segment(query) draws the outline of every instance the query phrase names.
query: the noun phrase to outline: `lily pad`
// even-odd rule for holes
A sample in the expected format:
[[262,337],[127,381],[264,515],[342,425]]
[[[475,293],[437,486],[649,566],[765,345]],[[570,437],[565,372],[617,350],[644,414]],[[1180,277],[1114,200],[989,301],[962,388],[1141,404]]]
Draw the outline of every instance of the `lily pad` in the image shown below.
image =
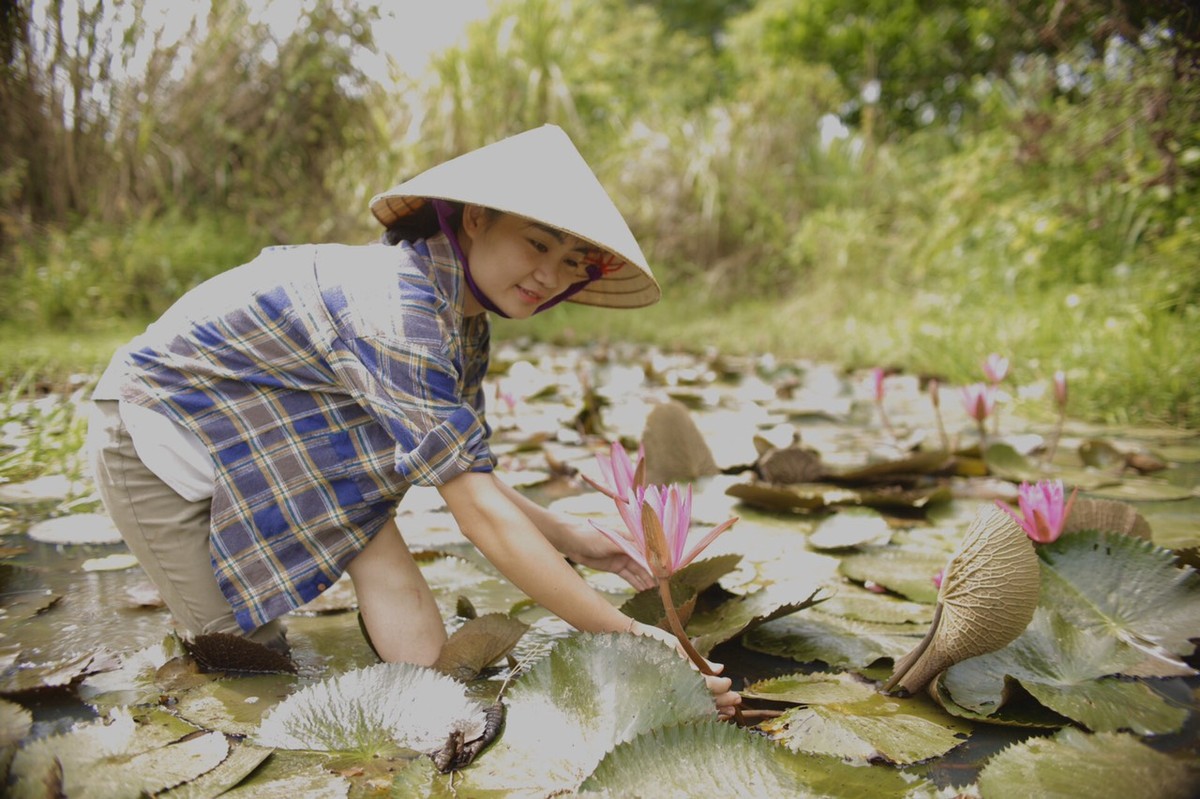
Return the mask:
[[819,672],[809,674],[797,673],[755,682],[739,691],[744,698],[809,705],[816,704],[849,704],[870,699],[878,693],[874,683],[868,683],[848,672]]
[[1200,575],[1194,569],[1177,567],[1170,551],[1124,535],[1096,531],[1065,535],[1054,543],[1037,549],[1042,562],[1042,604],[1052,607],[1074,626],[1112,636],[1152,661],[1176,661],[1172,656],[1189,656],[1195,648],[1190,639],[1200,636]]
[[864,509],[848,509],[835,514],[820,522],[808,539],[810,547],[820,550],[850,548],[866,545],[884,545],[890,541],[892,531],[886,520],[876,511]]
[[767,621],[800,611],[822,601],[822,583],[809,579],[795,579],[788,582],[774,584],[758,591],[728,601],[711,610],[694,615],[687,627],[687,632],[698,652],[704,656],[719,644],[731,640],[741,634]]
[[751,506],[779,512],[810,512],[831,505],[842,504],[857,504],[860,495],[852,490],[831,485],[818,483],[785,485],[754,481],[747,483],[738,483],[728,487],[725,492]]
[[514,791],[519,795],[546,795],[575,789],[613,747],[644,732],[671,724],[715,718],[715,707],[700,675],[672,650],[658,641],[638,636],[610,634],[582,634],[557,644],[551,653],[513,683],[507,699],[508,711],[503,737],[466,772],[459,791],[475,796],[487,791]]
[[945,672],[942,684],[958,705],[988,715],[1008,700],[1007,679],[1014,679],[1049,708],[1091,729],[1103,731],[1131,728],[1142,734],[1177,732],[1188,715],[1186,709],[1171,705],[1166,699],[1139,682],[1099,678],[1119,672],[1140,660],[1140,655],[1113,637],[1078,627],[1044,605],[1039,607],[1024,634],[1004,649],[957,664]]
[[924,625],[865,623],[811,609],[766,623],[743,636],[743,644],[752,650],[790,658],[799,662],[822,662],[834,668],[862,669],[884,658],[897,659],[919,642],[925,631]]
[[[741,555],[731,554],[693,562],[670,577],[671,595],[682,622],[687,625],[696,596],[714,585],[723,576],[733,571],[741,560]],[[643,623],[658,626],[665,621],[665,613],[658,588],[651,588],[639,592],[622,604],[620,611]]]
[[1114,475],[1090,469],[1035,464],[1007,444],[997,443],[989,446],[985,453],[985,460],[991,474],[1016,482],[1026,482],[1033,483],[1047,479],[1061,479],[1067,484],[1083,491],[1095,491],[1103,486],[1119,485],[1122,480]]
[[85,724],[70,732],[37,740],[19,750],[12,764],[12,773],[16,776],[15,797],[45,796],[44,777],[61,769],[62,793],[74,797],[137,797],[160,792],[195,778],[219,765],[229,752],[228,742],[221,733],[203,732],[164,746],[152,726],[137,725],[128,712],[117,710],[107,719]]
[[212,799],[218,796],[228,796],[228,791],[240,783],[257,768],[272,754],[272,750],[243,743],[232,745],[228,756],[216,767],[195,779],[156,795],[156,799]]
[[484,707],[464,694],[464,685],[429,668],[400,663],[382,663],[325,679],[293,694],[266,714],[253,740],[257,745],[288,749],[351,753],[367,759],[373,756],[394,754],[398,748],[429,753],[441,747],[454,730],[469,740],[478,736],[473,729],[484,725]]
[[467,621],[448,638],[433,668],[457,680],[466,681],[473,679],[494,662],[511,652],[516,643],[529,628],[528,624],[502,614],[487,614]]
[[903,459],[880,462],[850,469],[827,470],[827,478],[846,483],[872,483],[893,480],[898,478],[934,474],[949,468],[952,462],[952,457],[949,453],[938,451],[919,452]]
[[897,593],[913,601],[931,604],[937,600],[938,589],[932,579],[945,567],[952,553],[937,546],[930,547],[912,546],[866,547],[843,558],[839,570],[845,576],[862,583],[871,582]]
[[902,599],[894,595],[870,590],[848,581],[836,586],[836,593],[820,605],[821,612],[864,622],[877,622],[889,624],[928,623],[932,621],[934,613],[934,605]]
[[117,544],[122,542],[122,537],[107,514],[75,514],[52,518],[31,525],[27,534],[32,540],[48,544],[76,545],[91,544]]
[[708,721],[653,730],[613,749],[580,787],[580,796],[595,792],[614,797],[661,796],[668,785],[671,797],[760,796],[771,797],[802,796],[866,799],[926,795],[933,787],[924,780],[916,780],[889,769],[859,769],[835,759],[796,755],[783,748],[728,724]]
[[282,675],[259,675],[205,683],[181,693],[178,697],[174,710],[180,717],[198,726],[240,736],[248,736],[256,732],[264,714],[287,696],[295,685],[296,678]]
[[1192,498],[1195,494],[1192,489],[1155,478],[1141,477],[1128,477],[1115,484],[1099,486],[1087,489],[1090,495],[1097,498],[1132,501],[1177,501]]
[[1068,727],[1051,738],[1034,738],[1007,748],[990,759],[979,775],[978,784],[981,795],[1001,799],[1035,796],[1068,796],[1113,797],[1152,796],[1158,799],[1187,799],[1195,796],[1200,788],[1200,771],[1195,762],[1182,761],[1156,751],[1129,735],[1113,734],[1088,734]]
[[836,756],[853,761],[868,762],[882,760],[900,765],[915,763],[942,755],[966,741],[971,731],[971,726],[923,700],[910,699],[906,700],[876,694],[866,699],[848,704],[822,704],[790,709],[783,714],[760,725],[763,730],[795,751]]

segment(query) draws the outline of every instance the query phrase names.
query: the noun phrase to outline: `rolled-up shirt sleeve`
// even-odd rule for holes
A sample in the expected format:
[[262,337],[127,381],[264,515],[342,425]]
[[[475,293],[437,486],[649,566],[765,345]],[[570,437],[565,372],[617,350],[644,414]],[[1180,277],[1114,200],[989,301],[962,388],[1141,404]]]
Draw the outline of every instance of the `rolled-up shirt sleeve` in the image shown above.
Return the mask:
[[360,402],[396,441],[395,470],[411,485],[438,486],[467,471],[492,471],[493,459],[488,443],[488,429],[480,409],[465,396],[463,376],[440,342],[395,341],[379,337],[360,337],[344,341],[347,348],[337,367],[361,390]]

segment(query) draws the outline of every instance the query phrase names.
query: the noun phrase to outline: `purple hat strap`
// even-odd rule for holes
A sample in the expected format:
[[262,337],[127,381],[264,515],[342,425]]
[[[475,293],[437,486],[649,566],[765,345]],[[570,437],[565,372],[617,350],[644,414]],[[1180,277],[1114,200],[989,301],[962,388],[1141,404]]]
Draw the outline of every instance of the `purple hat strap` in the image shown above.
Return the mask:
[[[441,231],[446,235],[454,253],[462,265],[468,288],[479,304],[487,310],[504,318],[511,318],[491,301],[475,282],[467,259],[461,249],[451,218],[455,209],[447,202],[436,198],[432,203],[436,213]],[[574,295],[585,288],[592,282],[602,277],[604,273],[602,267],[590,263],[587,267],[587,278],[573,283],[562,292],[539,306],[533,313],[539,313],[552,307]]]

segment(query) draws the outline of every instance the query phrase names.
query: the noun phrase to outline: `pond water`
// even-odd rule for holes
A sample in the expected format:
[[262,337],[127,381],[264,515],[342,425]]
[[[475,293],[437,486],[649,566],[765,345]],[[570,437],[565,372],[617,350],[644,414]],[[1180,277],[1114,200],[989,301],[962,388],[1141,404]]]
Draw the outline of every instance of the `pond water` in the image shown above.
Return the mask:
[[[597,440],[575,423],[589,406],[588,389],[598,391],[605,399],[603,436],[634,441],[640,436],[648,408],[669,397],[686,401],[719,466],[748,465],[758,457],[753,436],[769,436],[778,443],[795,432],[831,466],[847,467],[903,456],[904,448],[927,445],[937,426],[916,379],[893,378],[888,420],[900,436],[881,433],[864,378],[813,365],[771,371],[752,361],[733,369],[727,360],[718,368],[709,357],[645,355],[636,370],[612,362],[581,384],[572,352],[545,348],[502,352],[502,359],[526,365],[496,378],[496,390],[517,391],[518,405],[495,418],[497,453],[523,491],[544,504],[558,503],[567,512],[588,513],[590,492],[578,481],[550,473],[547,466],[586,468]],[[28,538],[28,526],[64,511],[96,511],[84,493],[42,502],[11,502],[0,542],[7,555],[0,563],[0,655],[6,695],[34,713],[33,738],[68,730],[72,724],[97,714],[72,688],[79,680],[55,675],[54,669],[95,653],[126,655],[160,644],[170,627],[169,613],[152,603],[153,590],[138,567],[89,572],[84,563],[126,552],[123,544],[46,544]],[[569,634],[498,577],[458,533],[428,493],[400,515],[401,528],[414,551],[429,553],[422,566],[452,627],[460,598],[466,596],[479,613],[512,611],[535,627],[518,646],[516,656]],[[1185,431],[1126,431],[1069,425],[1058,461],[1073,469],[1083,467],[1072,453],[1082,441],[1104,439],[1125,450],[1161,448],[1172,456],[1160,473],[1134,477],[1124,491],[1164,541],[1188,544],[1177,548],[1189,558],[1200,541],[1200,439]],[[726,492],[730,484],[745,479],[745,472],[696,480],[698,527],[710,526],[735,513],[743,519],[712,548],[715,553],[745,553],[746,562],[721,583],[736,592],[752,588],[774,569],[789,569],[792,555],[774,554],[781,536],[795,536],[795,549],[814,554],[803,542],[831,507],[812,513],[780,513],[741,504]],[[292,614],[287,631],[302,683],[376,663],[348,603],[333,612]],[[968,741],[938,759],[905,768],[942,786],[969,784],[989,757],[1018,741],[1053,732],[979,723]],[[894,529],[928,526],[930,517],[961,519],[997,498],[1013,499],[1015,484],[987,475],[954,479],[954,498],[929,506],[893,507],[883,512]],[[1179,731],[1144,738],[1156,750],[1200,762],[1200,707],[1197,677],[1154,680],[1154,690],[1190,713]],[[718,645],[710,655],[742,684],[777,676],[827,668],[747,648],[737,639]],[[1051,426],[1025,423],[1009,413],[996,436],[1032,452]],[[1136,499],[1145,479],[1191,491],[1192,497],[1152,501]],[[605,575],[587,575],[616,604],[633,595]],[[956,438],[968,442],[975,429],[960,411],[943,420]],[[890,660],[857,671],[877,680],[890,675]]]

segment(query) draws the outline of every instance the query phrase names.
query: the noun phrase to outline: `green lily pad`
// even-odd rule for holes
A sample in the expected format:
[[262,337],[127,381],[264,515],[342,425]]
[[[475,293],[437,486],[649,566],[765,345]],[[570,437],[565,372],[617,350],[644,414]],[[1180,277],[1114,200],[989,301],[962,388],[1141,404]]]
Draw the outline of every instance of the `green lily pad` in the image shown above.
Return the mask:
[[219,765],[227,757],[229,746],[225,736],[215,732],[204,732],[172,742],[164,742],[155,725],[138,725],[126,710],[115,710],[108,718],[81,725],[70,732],[33,741],[18,751],[11,766],[15,778],[14,797],[46,796],[46,776],[61,771],[62,794],[74,797],[137,797],[160,792],[196,778]]
[[880,759],[899,765],[911,764],[942,755],[966,741],[972,729],[970,725],[949,715],[926,700],[902,699],[876,694],[864,700],[848,704],[814,705],[790,709],[777,718],[765,722],[759,726],[773,738],[782,742],[794,751],[828,755],[865,763]]
[[872,591],[848,581],[836,586],[836,593],[821,604],[821,611],[828,614],[842,616],[851,620],[892,624],[929,624],[933,619],[935,605],[905,600],[891,594]]
[[1090,495],[1098,498],[1131,501],[1176,501],[1189,499],[1195,496],[1193,490],[1187,487],[1173,484],[1163,480],[1147,477],[1126,477],[1118,483],[1093,487],[1086,489]]
[[344,799],[350,795],[351,783],[345,777],[332,773],[311,755],[287,752],[276,752],[246,780],[227,792],[220,795],[221,799],[296,799],[300,797],[319,797],[323,799]]
[[876,483],[898,478],[932,474],[942,471],[950,466],[952,458],[951,454],[941,451],[928,451],[914,454],[908,457],[896,460],[879,462],[856,468],[827,470],[827,477],[838,482],[853,483]]
[[866,547],[861,551],[845,556],[838,570],[845,576],[863,583],[872,582],[916,602],[933,604],[937,599],[938,589],[933,580],[934,576],[944,568],[952,553],[937,546],[933,547],[909,546]]
[[833,515],[819,523],[808,539],[809,545],[818,550],[850,548],[866,545],[882,545],[890,542],[892,531],[887,522],[878,512],[868,509],[848,509]]
[[463,773],[460,795],[477,796],[488,791],[514,791],[520,795],[546,795],[575,789],[613,747],[650,730],[672,724],[715,718],[715,707],[700,675],[671,649],[658,641],[638,636],[611,634],[582,634],[557,644],[551,653],[513,683],[507,697],[508,710],[503,737]]
[[897,659],[913,648],[922,638],[926,630],[925,625],[864,623],[824,613],[817,609],[810,609],[761,625],[743,636],[743,645],[752,650],[794,659],[799,662],[822,662],[833,668],[857,670],[864,668],[883,658]]
[[1176,759],[1152,749],[1131,736],[1118,734],[1088,734],[1068,727],[1051,738],[1034,738],[1007,748],[990,759],[979,775],[978,786],[983,796],[1001,799],[1035,796],[1069,796],[1114,797],[1152,796],[1158,799],[1187,799],[1195,796],[1200,788],[1200,771],[1195,763]]
[[713,648],[767,621],[796,612],[822,601],[822,583],[809,579],[794,579],[787,582],[774,584],[753,593],[730,600],[709,611],[694,615],[686,629],[697,651],[706,656]]
[[272,754],[273,750],[242,743],[231,747],[228,757],[216,767],[193,780],[156,795],[156,799],[210,799],[224,795],[253,772]]
[[[686,625],[691,613],[695,597],[717,583],[719,579],[736,569],[743,556],[736,554],[729,554],[693,562],[671,576],[670,581],[671,595],[682,622]],[[665,612],[658,588],[651,588],[639,592],[624,603],[620,608],[623,613],[645,624],[660,626],[665,620]]]
[[[1173,552],[1128,536],[1099,532],[1085,532],[1065,535],[1052,544],[1037,548],[1043,564],[1042,604],[1052,607],[1074,626],[1113,636],[1152,661],[1174,661],[1173,656],[1187,656],[1195,649],[1190,640],[1200,635],[1200,577],[1194,569],[1176,567]],[[1185,672],[1169,671],[1164,674],[1179,674]]]
[[174,711],[182,718],[200,727],[243,736],[251,735],[257,730],[263,715],[287,696],[297,682],[296,678],[288,675],[258,675],[206,683],[179,694]]
[[968,721],[994,725],[1024,728],[1053,730],[1062,728],[1070,723],[1069,719],[1030,698],[1019,697],[1016,701],[1006,701],[1003,706],[990,713],[979,712],[962,706],[955,702],[942,683],[943,673],[934,678],[929,685],[927,691],[931,698],[944,710],[951,715]]
[[429,668],[401,663],[382,663],[345,673],[305,687],[274,707],[264,718],[254,738],[255,744],[277,748],[350,753],[363,758],[394,754],[398,748],[421,752],[433,752],[443,745],[453,730],[461,733],[466,741],[479,737],[486,722],[482,705],[464,694],[464,685]]
[[613,749],[580,787],[580,796],[596,792],[610,797],[662,796],[665,790],[677,797],[757,796],[772,797],[802,796],[860,799],[879,797],[928,796],[934,789],[926,780],[914,780],[891,769],[855,767],[832,758],[797,755],[760,737],[724,723],[708,721],[653,730]]
[[1111,474],[1083,468],[1076,468],[1058,465],[1046,466],[1034,463],[1007,444],[997,443],[987,447],[985,458],[989,472],[994,475],[1015,482],[1026,482],[1033,483],[1047,479],[1062,479],[1066,485],[1078,488],[1082,491],[1094,491],[1104,486],[1118,485],[1122,479]]
[[849,672],[819,672],[810,674],[797,673],[756,682],[743,688],[740,693],[745,698],[809,705],[816,704],[834,704],[843,705],[867,700],[877,694],[877,687],[872,683],[865,682]]
[[844,504],[857,504],[859,500],[858,492],[841,487],[825,484],[772,484],[755,481],[755,482],[734,484],[726,489],[726,493],[751,506],[779,512],[811,512],[831,505]]
[[955,703],[988,716],[1008,700],[1007,678],[1014,679],[1048,707],[1090,729],[1103,731],[1130,728],[1144,734],[1168,733],[1179,730],[1188,715],[1186,709],[1171,706],[1161,695],[1147,689],[1143,683],[1099,678],[1120,672],[1139,661],[1142,655],[1110,636],[1081,628],[1044,606],[1039,606],[1024,633],[1004,649],[956,664],[943,674],[943,684]]

